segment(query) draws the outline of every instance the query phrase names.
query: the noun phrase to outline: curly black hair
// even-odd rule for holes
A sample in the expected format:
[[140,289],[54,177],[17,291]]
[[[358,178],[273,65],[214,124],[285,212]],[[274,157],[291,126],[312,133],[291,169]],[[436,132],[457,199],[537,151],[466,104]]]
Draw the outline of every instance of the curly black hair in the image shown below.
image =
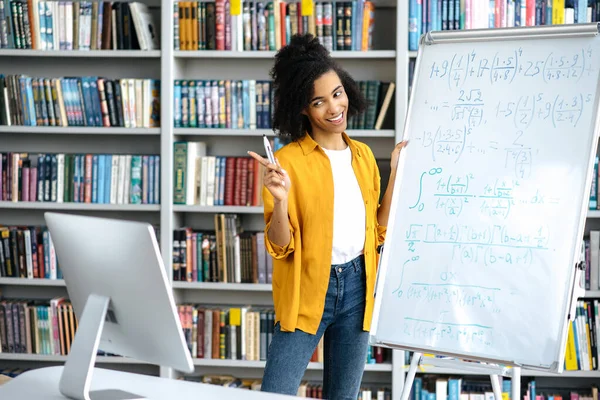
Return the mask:
[[274,110],[272,120],[273,130],[281,135],[290,136],[293,141],[301,139],[307,132],[311,132],[311,126],[309,120],[302,112],[307,108],[314,93],[314,82],[324,74],[332,70],[336,72],[340,79],[348,98],[349,103],[347,118],[357,115],[365,111],[367,107],[367,102],[354,79],[332,59],[327,49],[311,34],[295,35],[291,38],[290,43],[280,49],[275,56],[275,63],[269,74],[273,78],[274,98]]

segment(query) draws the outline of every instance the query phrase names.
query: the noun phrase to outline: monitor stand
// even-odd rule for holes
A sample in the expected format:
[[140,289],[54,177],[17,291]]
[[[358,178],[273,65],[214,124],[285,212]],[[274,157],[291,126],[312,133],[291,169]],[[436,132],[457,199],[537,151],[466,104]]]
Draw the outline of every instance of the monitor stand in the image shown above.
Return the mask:
[[93,370],[110,299],[109,297],[91,294],[88,298],[81,316],[73,342],[60,379],[59,390],[66,397],[78,400],[140,400],[145,398],[141,396],[115,389],[90,391]]

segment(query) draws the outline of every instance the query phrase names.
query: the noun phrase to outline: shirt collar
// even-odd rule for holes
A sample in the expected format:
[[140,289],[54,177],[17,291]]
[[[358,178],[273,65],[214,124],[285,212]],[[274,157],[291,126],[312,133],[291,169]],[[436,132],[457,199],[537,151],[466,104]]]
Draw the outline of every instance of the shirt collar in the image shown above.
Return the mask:
[[[304,155],[306,156],[319,147],[318,143],[307,133],[298,142],[302,150]],[[342,132],[343,139],[347,143],[350,148],[351,152],[361,158],[360,150],[355,144],[348,136],[345,132]]]

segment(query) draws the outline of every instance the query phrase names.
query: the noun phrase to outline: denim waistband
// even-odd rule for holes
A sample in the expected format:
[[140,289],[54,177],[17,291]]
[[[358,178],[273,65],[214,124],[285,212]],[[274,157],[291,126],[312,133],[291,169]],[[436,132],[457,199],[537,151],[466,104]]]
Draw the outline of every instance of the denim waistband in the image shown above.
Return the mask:
[[362,254],[345,263],[341,264],[332,264],[331,267],[332,270],[344,270],[348,268],[352,268],[352,267],[356,270],[358,270],[364,266],[364,255]]

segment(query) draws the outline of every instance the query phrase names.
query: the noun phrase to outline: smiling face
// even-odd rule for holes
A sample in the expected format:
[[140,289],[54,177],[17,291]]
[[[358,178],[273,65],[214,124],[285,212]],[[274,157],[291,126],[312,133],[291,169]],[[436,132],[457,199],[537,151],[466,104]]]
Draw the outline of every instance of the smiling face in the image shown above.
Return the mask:
[[331,70],[323,75],[314,82],[314,92],[313,97],[304,112],[307,116],[311,124],[312,130],[314,134],[340,134],[346,130],[347,126],[347,122],[348,98],[341,81],[339,77],[335,71]]

